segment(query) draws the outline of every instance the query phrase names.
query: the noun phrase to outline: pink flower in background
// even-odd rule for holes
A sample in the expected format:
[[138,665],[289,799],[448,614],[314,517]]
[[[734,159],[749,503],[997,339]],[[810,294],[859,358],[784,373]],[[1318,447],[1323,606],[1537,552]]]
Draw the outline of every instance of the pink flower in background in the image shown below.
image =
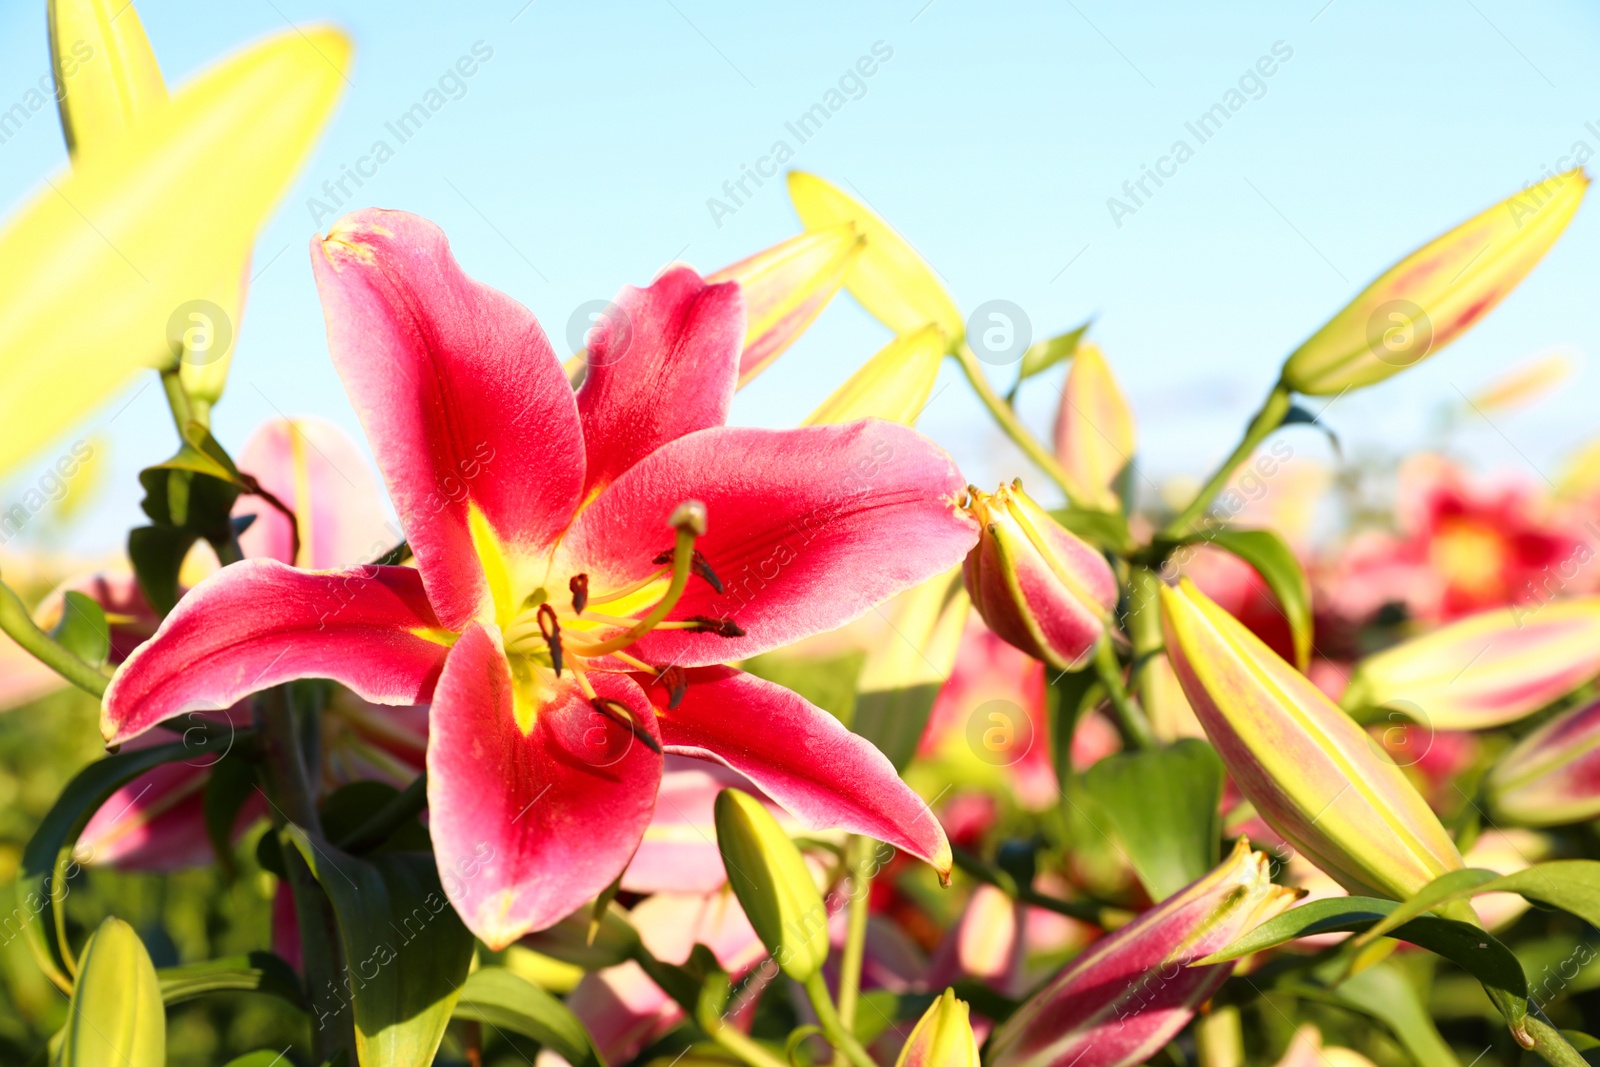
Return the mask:
[[872,745],[790,691],[720,665],[840,625],[960,560],[977,540],[974,524],[955,504],[965,485],[946,454],[910,429],[873,421],[778,432],[724,427],[746,328],[737,284],[707,285],[687,267],[668,268],[649,289],[626,288],[589,343],[589,372],[576,396],[531,312],[460,272],[438,227],[405,212],[361,211],[312,247],[335,364],[365,428],[416,558],[416,568],[372,566],[306,573],[263,559],[228,566],[193,590],[119,673],[106,695],[103,728],[109,742],[125,741],[186,710],[225,707],[251,692],[300,677],[330,677],[376,704],[431,703],[427,759],[430,821],[441,871],[471,863],[475,878],[444,878],[457,911],[480,938],[495,948],[556,922],[602,890],[627,866],[655,810],[664,751],[715,760],[740,771],[808,827],[835,826],[884,839],[948,871],[951,854],[939,824]]

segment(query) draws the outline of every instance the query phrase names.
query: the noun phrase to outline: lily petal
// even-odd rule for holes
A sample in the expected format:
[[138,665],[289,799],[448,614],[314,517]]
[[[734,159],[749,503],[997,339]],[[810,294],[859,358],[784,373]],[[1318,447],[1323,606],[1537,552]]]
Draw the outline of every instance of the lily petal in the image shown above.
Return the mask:
[[[496,634],[473,622],[451,650],[432,699],[427,766],[430,824],[443,887],[466,926],[496,951],[529,932],[553,925],[604,890],[625,869],[650,821],[661,776],[662,759],[626,728],[593,708],[570,680],[534,707],[528,733],[519,727],[511,668]],[[623,704],[641,728],[656,736],[655,720],[640,688],[625,676],[597,674],[590,677],[598,696]]]
[[676,265],[663,272],[647,290],[626,285],[590,336],[586,376],[577,396],[587,455],[585,494],[586,500],[656,448],[691,431],[724,425],[733,396],[745,326],[744,300],[737,284],[707,285],[691,268]]
[[785,688],[729,667],[709,667],[687,671],[688,687],[677,709],[667,708],[671,693],[656,684],[649,689],[666,751],[720,762],[744,775],[810,829],[839,828],[879,839],[929,862],[945,878],[953,860],[945,833],[928,806],[899,778],[889,760],[869,742],[847,730],[837,719]]
[[246,695],[289,680],[312,677],[335,679],[372,703],[411,704],[427,701],[448,647],[415,570],[405,567],[369,566],[322,572],[299,571],[273,560],[246,560],[224,568],[189,592],[169,614],[151,640],[134,651],[114,677],[104,697],[100,729],[109,744],[119,744],[184,711],[226,709]]
[[476,551],[471,515],[477,511],[510,555],[532,558],[551,544],[570,519],[580,497],[585,468],[576,402],[558,360],[532,313],[514,300],[462,273],[440,228],[409,213],[368,209],[344,217],[323,240],[313,239],[312,258],[326,317],[333,360],[365,430],[440,619],[453,630],[492,608],[492,590]]
[[732,618],[746,633],[732,638],[686,630],[656,630],[637,643],[636,654],[653,663],[699,666],[750,656],[844,624],[895,594],[955,565],[976,542],[977,524],[954,505],[965,484],[950,458],[928,439],[903,427],[868,419],[858,423],[780,431],[740,428],[713,428],[672,441],[629,470],[579,516],[562,545],[565,569],[589,573],[591,588],[619,588],[649,575],[666,543],[662,533],[675,506],[688,499],[704,501],[709,519],[708,531],[696,545],[724,584],[721,594],[705,581],[692,581],[670,617]]

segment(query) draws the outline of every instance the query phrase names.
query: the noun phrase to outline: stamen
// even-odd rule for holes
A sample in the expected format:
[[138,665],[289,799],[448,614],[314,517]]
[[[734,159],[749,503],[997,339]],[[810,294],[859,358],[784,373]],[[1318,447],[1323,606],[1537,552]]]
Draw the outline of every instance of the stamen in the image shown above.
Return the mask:
[[[691,564],[694,573],[704,579],[713,589],[719,595],[723,594],[725,590],[722,583],[702,553],[698,549],[693,552]],[[659,554],[652,562],[656,564],[666,564],[672,559],[673,551],[669,549]]]
[[672,710],[678,707],[686,693],[688,686],[688,681],[686,673],[683,668],[675,665],[660,668],[654,680],[656,684],[661,685],[667,689],[669,694],[668,710]]
[[678,530],[673,558],[672,580],[667,592],[645,616],[621,634],[591,646],[586,646],[579,654],[587,656],[605,655],[627,647],[660,624],[681,599],[691,573],[694,541],[706,530],[706,515],[704,505],[695,500],[679,505],[672,514],[670,524]]
[[658,741],[635,722],[630,709],[619,701],[597,696],[590,700],[591,706],[602,715],[625,727],[648,748],[657,755],[662,755],[662,749]]
[[555,610],[547,603],[541,603],[536,616],[540,631],[549,649],[553,668],[558,678],[563,668],[563,651],[560,626]]
[[656,629],[667,630],[683,630],[700,633],[713,633],[726,638],[744,637],[747,633],[731,618],[714,618],[706,616],[692,616],[685,619],[668,621],[657,624]]
[[610,603],[631,595],[662,579],[668,572],[664,570],[658,570],[636,581],[602,596],[588,598],[587,605],[597,605]]
[[574,613],[581,615],[587,606],[589,594],[588,589],[588,577],[586,573],[580,573],[573,576],[569,581],[569,586],[572,596],[572,606]]
[[658,668],[623,651],[618,651],[610,654],[616,659],[640,671],[653,674],[658,672]]

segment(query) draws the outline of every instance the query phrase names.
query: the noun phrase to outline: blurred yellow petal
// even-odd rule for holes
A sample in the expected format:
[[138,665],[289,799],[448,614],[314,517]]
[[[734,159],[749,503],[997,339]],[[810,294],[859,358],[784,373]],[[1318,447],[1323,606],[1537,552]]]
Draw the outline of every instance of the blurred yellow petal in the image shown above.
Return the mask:
[[937,326],[927,326],[911,334],[896,338],[876,354],[803,421],[803,425],[839,424],[866,418],[878,418],[912,427],[928,402],[946,350],[945,336]]
[[49,32],[54,79],[61,120],[68,150],[76,161],[84,152],[100,151],[128,134],[137,122],[168,102],[165,83],[138,15],[130,0],[50,0],[48,7]]
[[1469,403],[1484,414],[1503,412],[1528,405],[1542,399],[1574,375],[1579,366],[1574,354],[1563,351],[1553,353],[1527,361],[1498,378],[1469,398]]
[[849,222],[793,237],[706,277],[707,283],[739,282],[746,301],[747,332],[739,370],[739,387],[746,385],[802,334],[843,284],[846,271],[864,246],[864,240]]
[[8,386],[0,396],[0,472],[5,471],[105,401],[142,367],[170,365],[174,357],[168,324],[192,307],[236,301],[238,281],[258,230],[310,149],[337,99],[351,52],[350,40],[332,28],[310,28],[282,34],[248,48],[193,80],[131,136],[81,161],[70,177],[55,179],[0,232],[0,260],[12,265],[12,281],[0,304],[0,373]]
[[1526,276],[1560,236],[1576,212],[1590,181],[1578,168],[1556,176],[1512,196],[1415,251],[1384,273],[1291,355],[1284,367],[1283,382],[1296,392],[1328,396],[1382,380],[1442,349],[1484,316]]
[[1120,511],[1120,501],[1112,486],[1131,462],[1136,445],[1134,416],[1098,345],[1087,341],[1079,343],[1066,379],[1056,422],[1055,453],[1074,485],[1080,505],[1110,511]]
[[965,334],[961,314],[933,271],[913,247],[874,212],[820,177],[795,170],[788,175],[788,188],[795,207],[807,231],[816,231],[852,222],[867,244],[848,270],[844,284],[863,306],[898,335],[908,333],[930,323],[938,325],[952,345]]

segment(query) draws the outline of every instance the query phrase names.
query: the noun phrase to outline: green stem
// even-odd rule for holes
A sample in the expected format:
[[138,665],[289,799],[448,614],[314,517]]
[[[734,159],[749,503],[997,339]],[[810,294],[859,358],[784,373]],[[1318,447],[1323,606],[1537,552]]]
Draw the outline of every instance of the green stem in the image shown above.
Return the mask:
[[1281,425],[1290,408],[1292,400],[1289,388],[1280,381],[1273,388],[1251,421],[1238,445],[1180,514],[1161,531],[1159,539],[1179,539],[1190,533],[1231,478],[1238,466],[1248,459],[1265,438]]
[[189,398],[183,387],[179,370],[176,366],[159,372],[167,400],[180,440],[186,440],[185,433],[188,424],[194,417]]
[[427,776],[425,771],[362,824],[337,843],[339,847],[348,853],[359,854],[370,850],[381,844],[400,827],[427,808]]
[[752,1067],[790,1067],[780,1059],[747,1035],[733,1027],[724,1025],[717,1028],[716,1032],[709,1035],[714,1042]]
[[820,969],[804,982],[804,989],[816,1013],[824,1035],[837,1054],[841,1055],[854,1067],[877,1067],[870,1056],[855,1037],[845,1027],[833,1002]]
[[1131,642],[1133,691],[1137,692],[1147,720],[1158,717],[1151,698],[1153,687],[1150,682],[1157,658],[1164,646],[1160,614],[1159,589],[1162,581],[1156,572],[1147,567],[1135,565],[1131,568],[1128,580],[1128,609],[1124,624]]
[[1526,1028],[1534,1042],[1532,1050],[1553,1067],[1588,1067],[1587,1061],[1574,1048],[1558,1030],[1535,1016],[1529,1015],[1526,1020]]
[[853,1031],[864,956],[864,946],[869,913],[872,843],[870,839],[858,835],[851,837],[848,845],[850,898],[848,908],[846,937],[841,958],[838,1003],[839,1014],[845,1029]]
[[0,629],[10,636],[19,646],[74,685],[97,698],[103,697],[109,679],[97,669],[73,654],[36,625],[26,608],[11,588],[0,581]]
[[1149,725],[1142,711],[1132,703],[1122,678],[1122,669],[1110,640],[1102,639],[1094,655],[1094,666],[1111,702],[1116,722],[1126,744],[1132,749],[1149,749],[1155,744]]
[[953,354],[960,364],[973,389],[1000,427],[1034,464],[1047,474],[1060,488],[1070,504],[1076,507],[1085,506],[1070,485],[1070,478],[1052,453],[1023,426],[1013,410],[994,390],[985,376],[977,358],[966,343],[962,342]]

